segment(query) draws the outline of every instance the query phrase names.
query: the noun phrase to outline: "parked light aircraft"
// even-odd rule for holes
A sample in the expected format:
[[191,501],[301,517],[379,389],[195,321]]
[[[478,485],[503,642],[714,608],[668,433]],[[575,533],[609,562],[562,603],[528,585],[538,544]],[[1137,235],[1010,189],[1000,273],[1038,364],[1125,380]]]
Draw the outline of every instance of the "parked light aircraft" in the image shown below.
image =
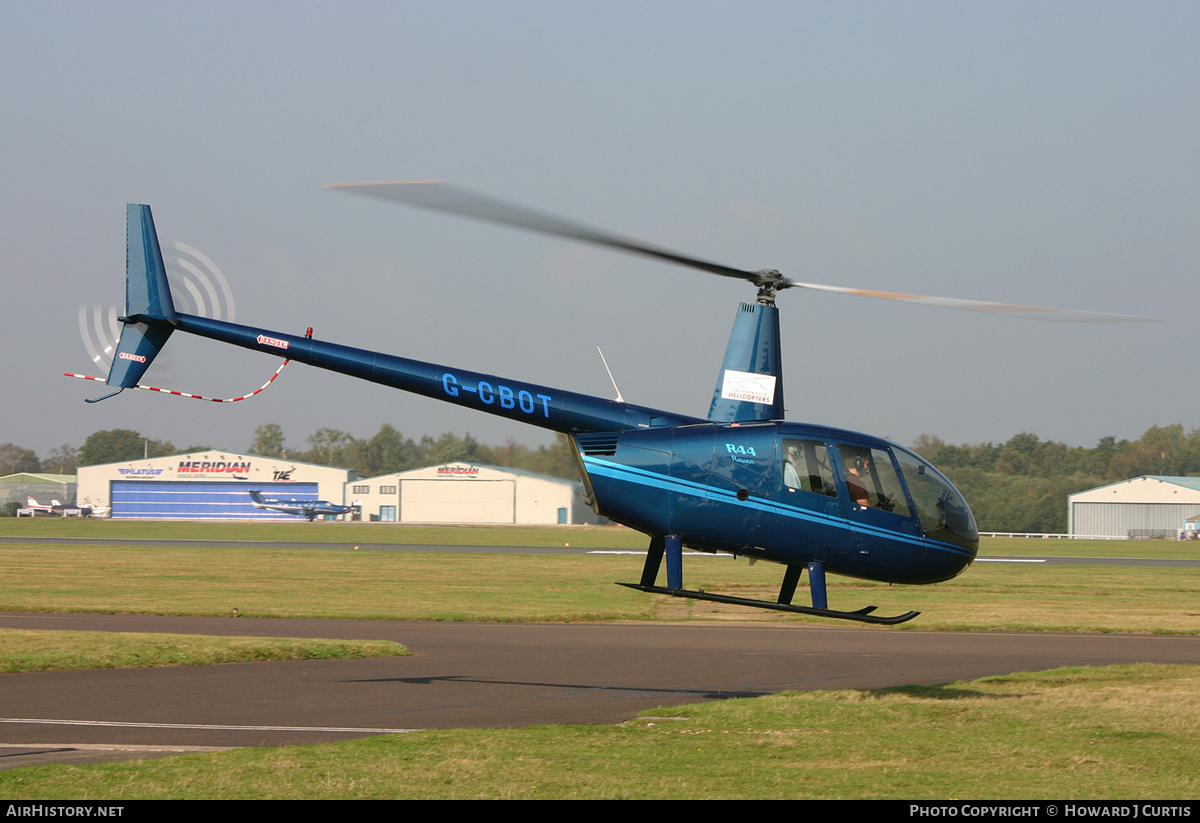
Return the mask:
[[52,500],[50,505],[39,504],[37,500],[32,497],[28,497],[26,508],[31,510],[36,515],[53,515],[55,508],[61,505],[58,500]]
[[[1047,320],[1132,320],[1140,318],[844,288],[792,281],[775,270],[741,270],[685,256],[437,183],[344,184],[334,188],[584,241],[746,281],[758,288],[756,302],[740,304],[707,416],[697,417],[346,346],[299,335],[177,312],[168,287],[150,207],[130,204],[127,211],[127,304],[117,353],[106,382],[117,391],[136,386],[173,331],[180,331],[315,366],[566,434],[573,450],[589,500],[599,514],[647,534],[650,543],[639,583],[622,584],[642,591],[872,623],[900,624],[918,613],[879,616],[872,605],[853,611],[829,609],[825,573],[899,584],[929,584],[951,579],[969,567],[979,549],[977,525],[963,496],[931,463],[904,447],[875,436],[821,425],[785,422],[777,292],[793,287]],[[778,595],[774,601],[727,596],[683,587],[683,547],[706,552],[721,552],[780,563],[786,567]],[[793,604],[796,587],[803,571],[808,570],[811,606]],[[666,585],[657,585],[665,557]]]
[[255,508],[277,511],[284,513],[305,517],[309,521],[313,521],[317,516],[345,514],[353,510],[353,506],[340,506],[321,500],[314,500],[271,498],[264,498],[260,491],[252,489],[249,493]]
[[27,508],[31,510],[37,515],[45,515],[60,514],[64,516],[74,516],[89,517],[94,515],[102,516],[108,512],[107,507],[96,507],[88,505],[66,505],[54,498],[49,505],[39,504],[34,497],[27,497]]

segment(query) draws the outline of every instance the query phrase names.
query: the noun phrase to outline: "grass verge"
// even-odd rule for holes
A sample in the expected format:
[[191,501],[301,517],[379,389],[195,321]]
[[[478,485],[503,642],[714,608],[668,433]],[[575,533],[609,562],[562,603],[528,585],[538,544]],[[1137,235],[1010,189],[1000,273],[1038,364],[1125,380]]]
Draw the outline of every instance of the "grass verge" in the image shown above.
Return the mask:
[[5,673],[97,669],[290,660],[337,659],[400,656],[410,654],[402,645],[388,641],[344,641],[292,638],[225,637],[171,634],[25,630],[7,629],[0,631],[0,672]]

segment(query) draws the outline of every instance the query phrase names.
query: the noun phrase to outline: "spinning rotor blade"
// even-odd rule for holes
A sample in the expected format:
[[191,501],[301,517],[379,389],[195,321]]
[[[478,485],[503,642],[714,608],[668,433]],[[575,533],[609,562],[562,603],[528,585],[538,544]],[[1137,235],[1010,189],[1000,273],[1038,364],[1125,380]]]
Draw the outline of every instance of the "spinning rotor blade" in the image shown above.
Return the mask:
[[[732,268],[668,251],[477,194],[437,181],[388,181],[328,185],[323,187],[371,196],[395,202],[574,239],[659,259],[723,276],[744,279],[761,286],[764,278],[774,280],[764,273]],[[787,281],[781,279],[776,288],[786,287]]]
[[806,283],[793,281],[790,286],[820,291],[878,298],[938,307],[1003,315],[1035,320],[1065,322],[1118,322],[1151,321],[1156,319],[1079,310],[1063,309],[930,296],[916,295]]
[[883,299],[1047,321],[1098,322],[1145,321],[1149,318],[1092,312],[858,289],[792,281],[773,269],[754,271],[733,268],[672,252],[451,186],[440,181],[380,181],[328,185],[323,187],[371,196],[390,201],[579,240],[654,258],[723,276],[747,280],[760,288],[760,299],[772,300],[775,291],[792,287]]

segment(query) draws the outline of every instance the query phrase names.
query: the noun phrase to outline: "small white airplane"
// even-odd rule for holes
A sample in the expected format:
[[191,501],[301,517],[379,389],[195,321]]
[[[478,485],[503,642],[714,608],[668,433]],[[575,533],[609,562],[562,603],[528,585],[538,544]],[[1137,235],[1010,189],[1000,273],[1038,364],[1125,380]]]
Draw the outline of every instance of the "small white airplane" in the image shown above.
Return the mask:
[[312,521],[319,515],[339,515],[348,513],[352,510],[353,506],[341,506],[320,500],[306,500],[271,498],[264,498],[260,491],[252,489],[249,493],[255,508],[277,511],[298,516],[304,516],[307,520]]
[[32,497],[28,497],[26,508],[30,509],[37,515],[50,515],[54,514],[55,507],[61,505],[58,500],[52,500],[50,505],[39,504],[37,500]]
[[108,512],[108,508],[104,507],[85,505],[64,505],[58,499],[53,499],[49,505],[39,504],[35,498],[27,497],[27,508],[33,511],[35,515],[53,515],[90,517],[91,516],[105,516]]

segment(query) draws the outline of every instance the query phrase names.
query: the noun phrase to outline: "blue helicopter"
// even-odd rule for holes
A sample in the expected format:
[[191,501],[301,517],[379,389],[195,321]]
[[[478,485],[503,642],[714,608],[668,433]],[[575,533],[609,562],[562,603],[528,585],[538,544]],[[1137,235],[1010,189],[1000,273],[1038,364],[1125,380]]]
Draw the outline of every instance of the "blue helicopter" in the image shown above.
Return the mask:
[[259,490],[249,490],[249,494],[255,508],[284,513],[304,517],[311,522],[319,515],[341,515],[351,512],[354,507],[336,505],[323,500],[319,500],[288,498],[265,498]]
[[[1131,320],[1144,318],[861,290],[791,281],[775,270],[747,271],[688,257],[435,182],[341,184],[328,187],[583,241],[747,281],[758,287],[756,302],[740,304],[706,419],[341,345],[293,334],[182,313],[174,307],[149,205],[127,206],[127,304],[119,343],[106,383],[117,390],[96,401],[136,386],[173,331],[179,331],[282,357],[562,433],[569,438],[591,506],[599,514],[648,535],[649,547],[639,582],[622,584],[645,592],[870,623],[898,624],[919,614],[877,615],[872,605],[851,612],[828,608],[826,573],[897,584],[927,584],[950,580],[968,568],[977,554],[979,539],[974,517],[962,494],[924,458],[896,443],[862,433],[783,420],[783,375],[776,292],[797,287],[1041,319],[1070,320]],[[727,596],[683,587],[683,548],[777,562],[786,568],[774,601]],[[803,571],[808,570],[811,606],[792,603]],[[665,558],[665,585],[657,585]]]

